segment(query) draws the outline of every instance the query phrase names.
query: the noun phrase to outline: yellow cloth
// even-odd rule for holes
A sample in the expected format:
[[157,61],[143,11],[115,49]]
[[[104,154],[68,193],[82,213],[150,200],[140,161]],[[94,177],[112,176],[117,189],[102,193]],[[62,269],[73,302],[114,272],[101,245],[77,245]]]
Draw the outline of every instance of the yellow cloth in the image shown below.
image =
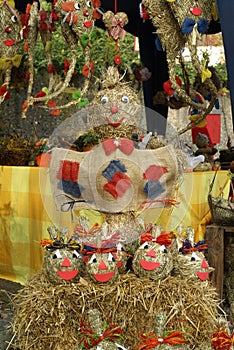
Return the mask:
[[[67,226],[71,231],[76,226],[78,213],[73,213],[74,222],[72,222],[70,212],[64,213],[56,210],[53,197],[52,196],[47,168],[0,166],[0,186],[1,190],[0,203],[0,278],[4,278],[24,284],[30,278],[40,269],[43,255],[43,251],[40,245],[41,238],[48,238],[47,227],[54,224],[59,227]],[[204,238],[205,224],[210,223],[210,214],[207,199],[209,189],[209,185],[214,175],[214,172],[206,172],[201,173],[189,173],[184,175],[183,181],[180,185],[178,191],[177,200],[181,202],[177,207],[166,209],[159,209],[159,213],[155,214],[151,210],[144,213],[146,221],[151,221],[156,222],[168,229],[175,229],[178,225],[189,226],[194,226],[196,234],[196,240]],[[227,176],[225,171],[220,171],[216,179],[213,194],[217,194],[219,190],[225,183],[228,184]],[[103,219],[102,214],[91,212],[91,222],[101,224]],[[226,184],[224,191],[224,195],[226,198],[229,188]],[[88,215],[88,210],[84,212]]]

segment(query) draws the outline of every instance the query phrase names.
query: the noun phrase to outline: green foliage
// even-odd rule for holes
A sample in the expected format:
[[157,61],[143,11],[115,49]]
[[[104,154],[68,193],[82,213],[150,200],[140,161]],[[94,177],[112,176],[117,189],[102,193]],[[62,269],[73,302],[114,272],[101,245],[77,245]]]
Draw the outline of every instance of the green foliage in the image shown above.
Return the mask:
[[[95,27],[93,37],[94,37],[91,55],[91,59],[94,63],[95,71],[95,76],[100,76],[101,72],[107,67],[114,64],[114,58],[116,54],[116,44],[113,39],[108,37],[105,31]],[[70,60],[70,54],[69,47],[65,42],[61,34],[60,28],[58,26],[55,32],[53,34],[52,46],[51,51],[52,61],[56,70],[61,76],[65,76],[64,69],[64,59]],[[134,37],[130,34],[126,32],[125,40],[119,40],[118,54],[121,58],[121,62],[119,66],[121,72],[123,71],[134,62],[139,63],[138,53],[134,52]],[[35,49],[35,53],[34,66],[36,71],[42,68],[47,68],[47,65],[45,51],[42,42],[38,36],[38,38]],[[76,70],[77,74],[81,74],[84,63],[84,57],[81,45],[78,43],[77,52],[77,59]]]

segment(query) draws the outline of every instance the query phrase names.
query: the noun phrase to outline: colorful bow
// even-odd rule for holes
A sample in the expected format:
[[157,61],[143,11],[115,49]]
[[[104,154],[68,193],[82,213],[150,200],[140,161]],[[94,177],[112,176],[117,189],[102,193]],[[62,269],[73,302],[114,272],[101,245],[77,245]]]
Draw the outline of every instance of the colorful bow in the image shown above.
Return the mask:
[[150,350],[159,345],[159,346],[163,344],[173,345],[184,344],[188,342],[183,338],[183,336],[182,332],[176,331],[172,331],[172,332],[163,337],[161,337],[153,333],[144,334],[140,337],[144,340],[138,347],[138,350]]
[[157,237],[156,238],[151,235],[151,234],[147,232],[141,235],[141,244],[145,243],[146,242],[154,242],[160,244],[160,245],[169,246],[171,245],[172,241],[171,235],[168,233],[163,233],[161,234]]
[[104,330],[102,335],[97,334],[82,320],[81,319],[80,329],[81,333],[85,336],[85,338],[81,343],[82,348],[86,349],[90,349],[94,347],[102,341],[105,340],[113,341],[122,339],[122,332],[121,328],[114,324],[104,326]]
[[69,242],[65,243],[63,238],[53,240],[45,239],[40,242],[42,243],[40,243],[43,248],[46,248],[46,250],[51,252],[52,251],[59,249],[64,249],[66,248],[72,250],[76,250],[80,251],[81,249],[81,245],[72,237],[67,241]]
[[113,152],[118,148],[119,150],[127,155],[129,155],[133,152],[134,148],[134,145],[133,141],[128,139],[121,138],[119,139],[107,139],[102,142],[102,145],[106,154],[106,155],[110,155]]
[[22,59],[22,55],[18,54],[16,55],[12,58],[10,57],[0,58],[0,70],[6,70],[12,65],[16,67],[17,68],[19,67]]
[[208,29],[208,22],[206,19],[202,18],[197,22],[193,19],[191,18],[186,18],[183,23],[181,29],[183,34],[188,34],[192,33],[194,26],[197,25],[197,29],[200,34],[206,34],[206,33]]
[[234,333],[231,334],[231,335],[224,329],[220,329],[213,333],[212,342],[212,347],[217,350],[230,350],[232,346],[234,343]]
[[183,254],[188,254],[197,251],[204,251],[208,249],[207,243],[206,245],[204,242],[205,241],[200,241],[195,244],[193,248],[192,246],[188,239],[184,239],[182,247],[178,250]]

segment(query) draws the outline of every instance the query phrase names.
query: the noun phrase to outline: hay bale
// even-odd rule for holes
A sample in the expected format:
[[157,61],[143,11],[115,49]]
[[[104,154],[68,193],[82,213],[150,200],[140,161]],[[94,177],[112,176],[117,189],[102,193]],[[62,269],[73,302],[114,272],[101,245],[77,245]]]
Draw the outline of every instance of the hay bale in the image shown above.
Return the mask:
[[166,325],[187,332],[190,346],[196,349],[202,344],[209,344],[211,335],[215,328],[217,320],[217,309],[219,305],[215,290],[209,282],[202,282],[195,278],[188,280],[170,276],[163,280],[157,282],[144,278],[139,279],[134,274],[130,273],[119,276],[115,283],[109,285],[92,283],[82,279],[76,284],[54,286],[47,280],[47,276],[40,272],[17,294],[14,301],[13,330],[15,334],[15,344],[20,349],[43,350],[47,349],[60,350],[74,349],[81,339],[79,331],[81,319],[88,315],[88,311],[95,308],[100,311],[102,319],[116,324],[122,329],[124,346],[131,349],[136,349],[140,341],[138,336],[143,332],[153,332],[156,314],[163,309],[168,316]]

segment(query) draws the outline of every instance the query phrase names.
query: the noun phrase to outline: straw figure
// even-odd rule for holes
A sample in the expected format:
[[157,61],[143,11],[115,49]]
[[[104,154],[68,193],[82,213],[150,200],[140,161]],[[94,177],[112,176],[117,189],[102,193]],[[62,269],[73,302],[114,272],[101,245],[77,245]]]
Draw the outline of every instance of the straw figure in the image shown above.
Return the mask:
[[194,244],[194,232],[193,228],[189,227],[186,230],[186,238],[183,242],[178,254],[175,259],[174,265],[174,272],[182,277],[187,279],[195,277],[199,280],[204,282],[209,280],[209,275],[215,268],[210,267],[205,257],[204,253],[208,248],[204,241],[200,241]]
[[102,319],[101,312],[97,309],[90,309],[87,313],[88,324],[86,324],[84,320],[81,320],[81,325],[80,327],[83,339],[80,345],[74,350],[88,349],[95,350],[123,350],[125,349],[122,345],[118,344],[122,338],[122,332],[121,328],[114,324],[108,325],[105,321],[104,323]]
[[117,256],[117,243],[119,239],[119,233],[117,232],[110,235],[108,239],[105,239],[105,234],[101,230],[93,239],[93,243],[89,242],[87,244],[84,240],[82,254],[84,255],[84,259],[86,267],[86,276],[96,283],[113,283],[117,278],[119,274],[118,266],[117,261],[121,262],[121,255]]
[[[80,101],[81,96],[61,106],[56,106],[55,98],[62,94],[69,85],[75,70],[77,59],[77,46],[81,45],[84,56],[84,65],[82,71],[85,79],[81,94],[82,96],[88,91],[89,81],[94,71],[93,63],[91,60],[91,49],[94,38],[93,34],[94,24],[94,20],[100,16],[96,9],[99,4],[96,0],[95,5],[90,1],[83,0],[78,3],[74,1],[63,1],[57,0],[53,5],[44,1],[40,1],[40,11],[37,3],[33,3],[29,10],[29,20],[27,24],[27,33],[26,40],[28,48],[29,64],[29,81],[27,94],[27,98],[22,107],[23,111],[23,117],[25,118],[29,107],[45,101],[47,106],[40,105],[41,108],[46,108],[53,112],[70,106]],[[49,78],[48,87],[32,97],[32,92],[34,80],[34,48],[37,41],[37,34],[40,33],[44,45],[48,68]],[[52,44],[54,46],[52,32],[55,31],[57,23],[60,24],[62,36],[71,53],[70,58],[70,63],[67,59],[65,68],[66,74],[64,81],[59,78],[52,63],[51,52]]]
[[161,311],[156,314],[155,321],[155,327],[153,331],[149,333],[144,333],[141,335],[142,341],[138,346],[137,350],[142,350],[153,349],[157,350],[158,348],[162,349],[169,350],[175,347],[177,349],[183,349],[185,350],[191,348],[187,344],[186,335],[187,337],[186,331],[182,331],[167,329],[169,327],[166,327],[167,317],[166,313],[163,311]]
[[169,234],[165,233],[158,235],[152,231],[151,232],[147,232],[141,235],[141,244],[139,248],[134,255],[133,264],[133,269],[135,273],[138,277],[147,277],[150,279],[157,281],[165,278],[169,275],[173,268],[173,263],[172,252],[167,248],[172,244],[172,240]]
[[[204,59],[200,61],[197,52],[197,45],[202,35],[207,32],[209,23],[212,17],[211,13],[211,9],[213,5],[212,1],[208,0],[191,1],[189,0],[176,1],[156,0],[144,0],[143,3],[155,28],[159,40],[158,49],[162,48],[166,53],[170,80],[169,83],[170,86],[166,89],[168,100],[172,97],[183,102],[180,106],[184,106],[184,103],[197,110],[199,115],[196,121],[198,124],[213,109],[217,95],[217,89],[211,78],[213,73],[207,67],[208,61]],[[202,83],[206,82],[206,87],[209,94],[209,98],[199,93],[190,86],[190,80],[181,58],[182,49],[185,47],[185,42],[191,54],[192,63],[198,74]],[[175,67],[178,59],[180,60],[184,76],[184,85],[176,75]],[[186,130],[192,126],[187,125]],[[179,133],[185,132],[184,128]]]
[[15,2],[13,0],[7,1],[0,1],[0,31],[1,35],[0,56],[0,103],[4,102],[10,97],[9,88],[11,81],[11,76],[12,68],[14,67],[18,68],[20,66],[22,59],[22,55],[20,52],[21,44],[23,40],[22,35],[22,26],[20,16],[15,6]]
[[65,229],[60,232],[54,227],[49,227],[48,230],[52,239],[48,241],[46,240],[42,242],[43,245],[46,250],[45,252],[42,269],[45,274],[50,282],[54,284],[67,284],[71,283],[79,282],[80,277],[83,273],[84,269],[83,259],[80,253],[81,249],[80,243],[73,237],[69,237],[68,233]]

